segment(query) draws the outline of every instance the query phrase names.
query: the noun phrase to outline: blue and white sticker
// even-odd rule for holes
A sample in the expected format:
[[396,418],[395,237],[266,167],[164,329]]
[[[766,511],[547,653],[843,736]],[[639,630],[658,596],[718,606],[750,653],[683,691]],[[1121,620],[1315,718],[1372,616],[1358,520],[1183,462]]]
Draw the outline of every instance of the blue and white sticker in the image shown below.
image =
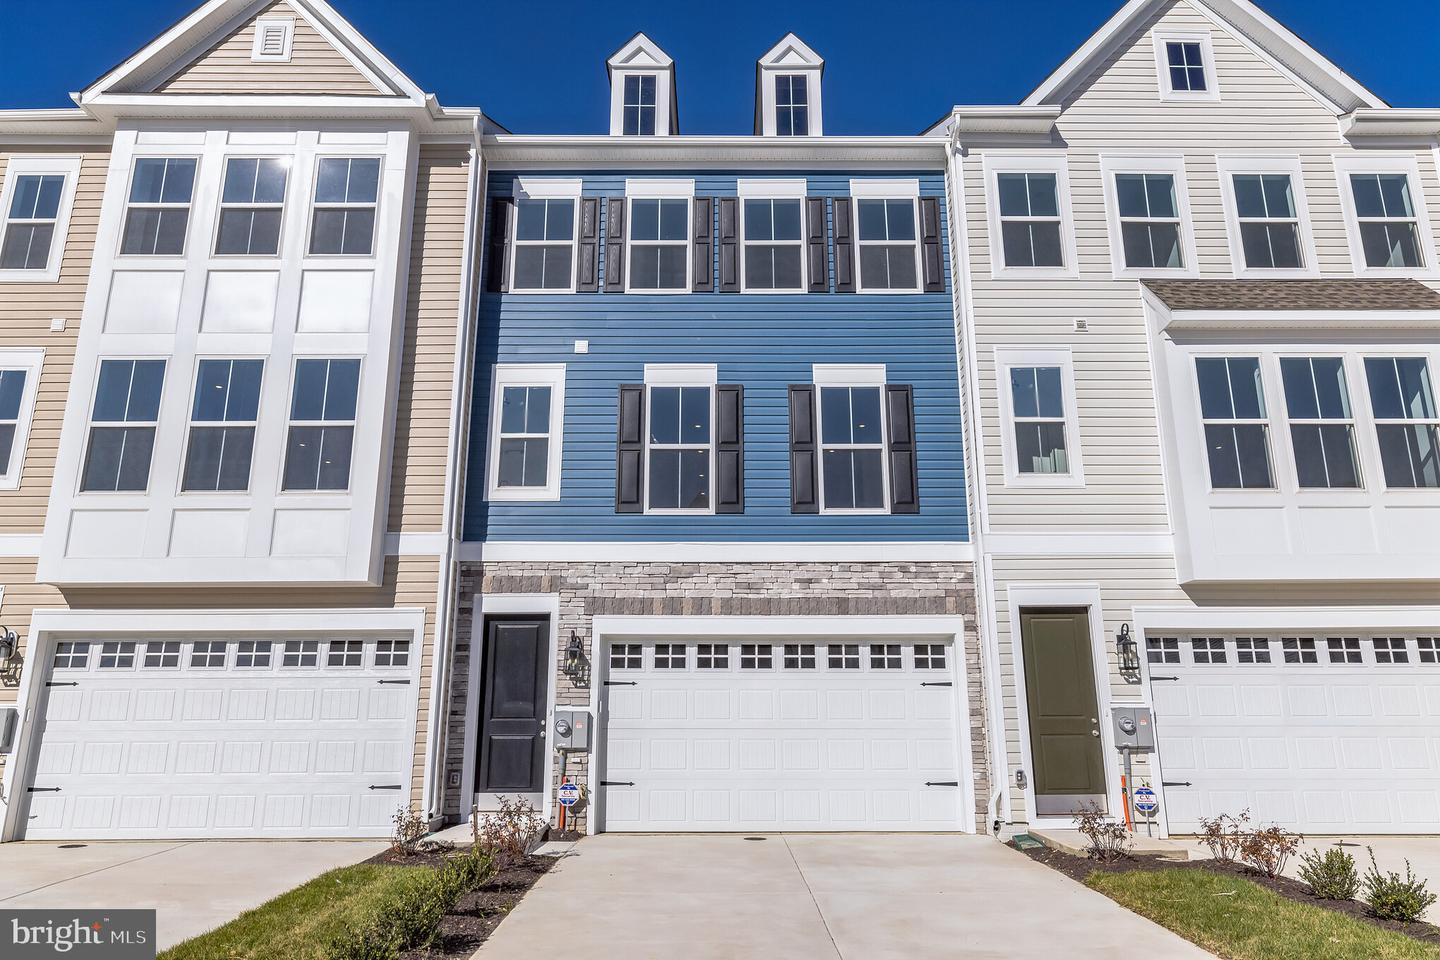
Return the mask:
[[581,796],[579,784],[568,782],[560,785],[558,789],[558,801],[562,806],[567,808],[572,807],[578,803]]
[[1147,786],[1143,786],[1136,789],[1133,798],[1135,809],[1139,812],[1148,816],[1154,814],[1158,809],[1158,798],[1153,789]]

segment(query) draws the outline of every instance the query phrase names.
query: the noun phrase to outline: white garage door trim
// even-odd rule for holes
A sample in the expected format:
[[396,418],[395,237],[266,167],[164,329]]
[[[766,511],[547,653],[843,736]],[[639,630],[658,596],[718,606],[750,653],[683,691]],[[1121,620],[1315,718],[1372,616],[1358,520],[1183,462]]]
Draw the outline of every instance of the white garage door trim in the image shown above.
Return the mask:
[[590,710],[596,717],[593,760],[588,771],[588,795],[596,805],[592,823],[602,830],[605,814],[598,773],[604,768],[605,718],[602,713],[604,683],[607,673],[607,658],[602,656],[611,642],[627,640],[645,641],[673,637],[691,641],[722,637],[737,640],[767,639],[782,644],[785,640],[815,642],[844,639],[932,640],[951,644],[954,738],[959,770],[960,820],[952,829],[974,832],[975,824],[970,712],[963,618],[942,616],[760,617],[687,617],[659,616],[651,617],[596,617],[593,622],[594,645]]
[[[410,668],[407,674],[412,692],[408,714],[412,730],[418,708],[421,667],[424,656],[424,610],[413,608],[391,610],[215,611],[72,611],[38,610],[33,613],[25,651],[25,670],[18,704],[21,720],[17,749],[4,768],[3,789],[12,802],[5,806],[0,841],[16,840],[23,832],[22,818],[29,804],[14,801],[32,781],[32,771],[39,754],[37,712],[44,704],[45,682],[49,677],[56,643],[67,638],[141,640],[163,634],[188,639],[234,638],[243,639],[332,637],[338,634],[369,638],[378,635],[410,639]],[[414,790],[413,764],[407,767],[399,802],[408,802]]]

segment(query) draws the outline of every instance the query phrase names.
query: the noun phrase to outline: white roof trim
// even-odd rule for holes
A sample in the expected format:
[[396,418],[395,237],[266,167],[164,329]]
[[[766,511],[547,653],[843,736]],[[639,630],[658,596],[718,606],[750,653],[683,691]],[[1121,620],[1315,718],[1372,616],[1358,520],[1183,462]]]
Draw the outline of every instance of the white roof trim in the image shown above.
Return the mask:
[[607,59],[607,69],[648,70],[667,70],[673,68],[673,59],[660,48],[656,43],[643,33],[638,33]]
[[815,69],[822,68],[825,62],[823,58],[792,32],[787,34],[773,47],[758,60],[758,65],[763,68],[802,69]]
[[[244,21],[256,16],[270,0],[210,0],[79,94],[77,101],[82,107],[106,102],[116,87],[132,84],[153,86],[169,78]],[[426,94],[324,0],[285,0],[295,12],[337,49],[352,65],[377,87],[375,96],[400,96],[420,107],[426,106]]]
[[[1361,107],[1386,107],[1384,101],[1345,73],[1329,60],[1249,0],[1186,0],[1199,10],[1221,20],[1236,33],[1237,38],[1254,46],[1264,55],[1271,57],[1323,102],[1342,113]],[[1128,38],[1143,20],[1153,14],[1157,8],[1175,0],[1130,0],[1023,101],[1023,105],[1030,106],[1059,102],[1105,60],[1114,47]]]

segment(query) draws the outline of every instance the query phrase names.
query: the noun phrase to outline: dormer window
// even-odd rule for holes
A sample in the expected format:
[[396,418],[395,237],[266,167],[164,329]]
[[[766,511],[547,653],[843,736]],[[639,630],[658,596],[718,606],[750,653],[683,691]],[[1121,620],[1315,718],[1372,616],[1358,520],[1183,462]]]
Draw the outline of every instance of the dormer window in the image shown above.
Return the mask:
[[623,134],[629,136],[637,135],[654,136],[656,131],[656,77],[652,75],[629,75],[624,78],[624,103]]
[[1160,98],[1167,101],[1211,101],[1219,99],[1211,40],[1207,33],[1172,33],[1157,31],[1152,35]]
[[293,44],[294,22],[293,18],[263,18],[256,21],[251,58],[253,62],[288,62],[291,58]]
[[803,75],[780,75],[775,78],[776,88],[776,134],[780,136],[807,136],[809,132],[808,117],[808,78]]

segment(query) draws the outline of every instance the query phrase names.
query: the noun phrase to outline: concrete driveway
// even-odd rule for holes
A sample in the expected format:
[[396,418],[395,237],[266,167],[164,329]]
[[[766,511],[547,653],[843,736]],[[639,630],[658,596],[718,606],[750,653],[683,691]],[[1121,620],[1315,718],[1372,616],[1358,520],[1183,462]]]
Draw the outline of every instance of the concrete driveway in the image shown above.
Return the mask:
[[0,844],[0,876],[5,882],[0,898],[3,908],[56,908],[85,907],[157,909],[157,945],[162,949],[209,930],[330,869],[364,860],[385,848],[383,842],[319,841],[151,841],[74,844],[28,842]]
[[1171,960],[1210,957],[1202,950],[1065,877],[986,837],[949,835],[772,835],[758,842],[735,836],[606,835],[583,840],[537,884],[478,953],[477,960],[504,960],[583,953],[589,959],[775,960],[779,958],[874,960],[954,956],[968,960],[1054,958],[1059,953],[1075,960],[1113,960],[1118,956],[1162,957]]

